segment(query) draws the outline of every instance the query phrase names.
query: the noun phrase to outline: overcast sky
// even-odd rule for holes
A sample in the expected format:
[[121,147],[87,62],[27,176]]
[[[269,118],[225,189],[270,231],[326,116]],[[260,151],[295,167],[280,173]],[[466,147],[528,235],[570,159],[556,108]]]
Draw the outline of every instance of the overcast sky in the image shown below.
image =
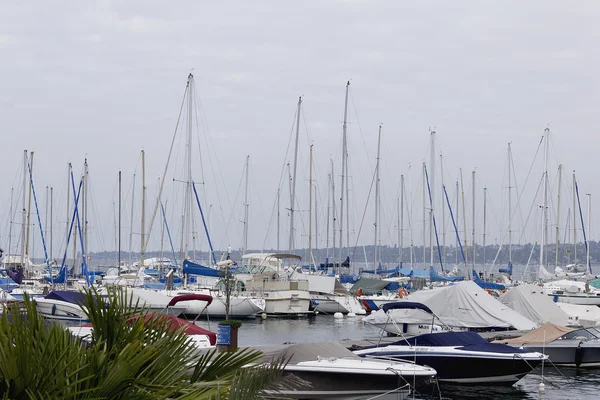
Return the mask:
[[[133,250],[139,250],[141,150],[146,151],[147,219],[153,211],[158,178],[162,175],[190,71],[194,73],[202,125],[194,137],[194,180],[205,184],[198,186],[215,248],[241,248],[244,192],[243,177],[245,157],[250,155],[249,249],[276,248],[276,191],[281,188],[281,250],[287,250],[289,194],[286,163],[292,161],[291,141],[298,97],[303,96],[297,180],[296,247],[308,247],[308,211],[309,145],[314,144],[314,183],[317,193],[318,246],[324,247],[330,162],[333,158],[339,211],[342,129],[345,82],[351,80],[348,122],[352,245],[373,243],[374,187],[368,200],[376,159],[378,124],[383,123],[381,163],[382,244],[397,245],[397,205],[401,173],[408,178],[404,241],[409,244],[408,213],[415,245],[422,243],[423,216],[421,163],[429,160],[429,128],[436,130],[436,213],[441,213],[439,154],[443,152],[443,175],[452,192],[462,167],[468,227],[471,232],[471,170],[476,169],[476,241],[482,242],[483,186],[488,187],[487,243],[501,242],[507,225],[507,143],[512,142],[518,189],[514,190],[513,207],[519,190],[524,192],[514,236],[522,242],[539,241],[541,198],[533,199],[543,170],[543,148],[532,163],[545,128],[551,127],[549,175],[553,205],[549,215],[554,233],[557,164],[564,164],[560,230],[564,237],[568,208],[572,208],[571,175],[576,169],[584,210],[587,214],[587,192],[600,204],[597,163],[600,146],[598,133],[599,4],[594,1],[481,2],[331,1],[300,1],[184,1],[10,2],[0,8],[0,129],[2,140],[0,208],[0,245],[7,250],[12,187],[14,207],[20,208],[23,150],[34,151],[34,177],[42,221],[45,225],[45,186],[54,187],[54,258],[64,246],[67,162],[72,162],[78,176],[87,156],[92,190],[89,251],[114,250],[118,170],[123,172],[123,249],[129,249],[133,173],[138,177],[135,196]],[[172,180],[185,180],[183,164],[185,133],[178,135],[162,199],[167,205],[167,219],[176,250],[181,244],[181,207],[185,185]],[[154,224],[150,249],[160,248],[160,225]],[[32,236],[37,257],[42,256],[39,232]],[[199,233],[196,247],[206,250],[206,239]],[[18,226],[14,224],[11,246],[16,247]],[[522,225],[533,205],[534,210],[526,227]],[[447,219],[448,243],[454,235]],[[591,237],[596,240],[596,223],[592,222]],[[196,232],[204,229],[196,215]]]

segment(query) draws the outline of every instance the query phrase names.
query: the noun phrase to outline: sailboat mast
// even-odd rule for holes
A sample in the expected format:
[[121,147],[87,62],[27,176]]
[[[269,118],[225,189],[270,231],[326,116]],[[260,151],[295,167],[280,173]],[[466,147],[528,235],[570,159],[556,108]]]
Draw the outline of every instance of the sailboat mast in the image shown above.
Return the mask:
[[328,174],[327,187],[327,197],[326,195],[327,202],[326,223],[326,258],[328,261],[329,257],[329,237],[330,221],[330,217],[331,207],[330,198],[329,194],[331,190],[331,174]]
[[558,188],[557,205],[556,226],[555,230],[556,232],[556,236],[555,267],[558,267],[559,259],[559,234],[560,212],[560,198],[562,178],[562,164],[560,164],[558,170]]
[[508,146],[508,214],[509,218],[508,225],[508,244],[509,262],[509,266],[512,262],[512,199],[511,192],[512,188],[511,183],[511,165],[512,161],[511,148],[511,144],[509,141]]
[[399,263],[401,264],[403,260],[403,237],[404,215],[404,175],[401,175],[401,190],[399,202],[399,240]]
[[422,166],[422,178],[423,182],[422,186],[423,192],[422,196],[423,202],[423,227],[422,231],[423,245],[423,264],[426,264],[426,239],[427,217],[427,193],[426,191],[427,187],[425,170],[426,168],[425,161],[423,161]]
[[122,206],[122,174],[120,169],[118,172],[118,230],[117,235],[118,239],[117,260],[117,269],[120,274],[121,256],[121,220],[122,214],[121,210]]
[[475,189],[475,181],[476,183],[475,176],[476,173],[474,169],[472,172],[472,269],[475,270],[476,252],[476,245],[475,241],[476,235],[476,209],[475,202],[476,198]]
[[50,187],[50,222],[49,241],[50,255],[50,259],[53,260],[53,187]]
[[[344,203],[345,198],[346,200],[347,193],[344,192],[347,181],[345,174],[347,173],[347,166],[346,168],[347,160],[347,120],[348,98],[350,81],[347,81],[345,95],[342,140],[342,166],[341,185],[340,208],[340,227],[339,250],[340,254],[339,261],[342,262],[343,237]],[[349,230],[349,225],[346,229]]]
[[375,269],[377,269],[378,261],[378,244],[379,212],[380,180],[380,154],[381,134],[381,130],[383,126],[379,125],[378,138],[377,156],[376,163],[376,179],[375,183],[376,187],[375,196],[375,208],[374,241],[374,263]]
[[193,74],[190,73],[188,77],[188,109],[187,146],[187,161],[186,170],[187,174],[186,185],[186,204],[184,208],[185,244],[184,255],[187,260],[191,242],[192,228],[191,224],[192,206],[193,202],[192,197],[192,165],[193,117],[194,84],[194,79]]
[[89,186],[89,173],[88,168],[87,157],[84,161],[84,174],[83,197],[83,236],[84,248],[86,252],[89,252],[88,241],[88,208]]
[[434,225],[433,221],[434,219],[434,206],[435,202],[434,198],[435,178],[436,171],[435,166],[435,133],[436,133],[433,129],[430,134],[431,140],[431,145],[430,160],[431,166],[429,198],[430,205],[429,232],[430,256],[430,265],[433,266],[434,264],[434,239],[433,235]]
[[549,139],[549,128],[546,128],[544,132],[545,147],[544,162],[544,170],[543,174],[544,186],[544,195],[542,209],[542,234],[540,250],[540,266],[544,266],[544,248],[547,242],[547,206],[548,184],[548,153],[549,145],[548,147]]
[[302,98],[299,97],[297,108],[296,132],[295,137],[295,149],[294,153],[293,174],[291,178],[290,206],[290,221],[289,244],[288,248],[290,253],[292,253],[294,249],[294,209],[296,184],[297,168],[297,163],[299,140],[299,132],[300,118]]
[[248,247],[248,220],[249,214],[248,216],[249,210],[248,196],[249,180],[249,155],[247,155],[246,162],[245,171],[246,169],[245,190],[244,213],[244,220],[243,229],[244,227],[243,236],[243,244],[242,255],[246,254]]
[[442,264],[446,266],[446,235],[445,220],[446,222],[445,213],[444,199],[443,192],[444,188],[443,161],[443,156],[440,151],[440,174],[441,182],[442,194],[441,198],[442,204],[440,208],[441,209],[442,229]]
[[309,260],[308,258],[309,263],[309,267],[314,264],[312,252],[312,156],[313,146],[311,143],[309,153],[309,231],[308,238]]
[[[460,171],[461,195],[462,199],[463,223],[465,235],[465,248],[469,247],[468,246],[467,239],[466,241],[467,235],[467,230],[466,213],[465,209],[464,190],[462,167]],[[469,266],[468,257],[468,251],[465,251],[465,279],[468,279],[469,274],[468,270]]]
[[133,235],[134,215],[135,193],[136,178],[136,174],[134,172],[133,177],[132,192],[131,211],[130,218],[129,241],[129,258],[128,262],[130,266],[132,262],[133,248]]
[[280,252],[280,188],[278,188],[277,193],[277,251]]
[[576,182],[575,171],[573,171],[573,216],[574,214],[573,221],[573,239],[574,255],[574,259],[573,263],[577,265],[577,218],[575,217],[577,208]]
[[23,177],[22,200],[22,213],[21,236],[21,264],[22,268],[25,268],[25,245],[26,227],[27,221],[26,223],[27,214],[26,210],[27,182],[27,168],[28,154],[27,150],[24,151],[23,166]]
[[[457,225],[457,229],[458,231],[459,221],[459,200],[460,196],[459,191],[459,183],[460,182],[456,181],[456,209],[455,209]],[[458,265],[459,256],[459,246],[460,244],[457,235],[456,242],[455,252],[456,258],[456,265]]]
[[[26,230],[25,253],[25,258],[27,262],[29,259],[29,250],[30,228],[30,211],[31,207],[32,187],[32,183],[30,178],[28,187],[29,187],[28,193],[27,216]],[[30,167],[29,171],[32,175],[33,172],[33,166],[34,152],[30,152],[29,158]]]
[[[591,273],[590,249],[590,245],[589,234],[588,237],[586,245],[587,253],[586,257],[587,273]],[[588,230],[591,230],[591,194],[587,194],[588,198],[588,211],[587,220]]]
[[335,192],[335,183],[334,166],[333,159],[330,159],[331,169],[331,194],[332,216],[332,258],[335,259],[336,249],[336,223]]
[[144,247],[145,225],[145,199],[146,195],[145,174],[145,151],[143,150],[141,151],[142,173],[142,193],[141,216],[141,242],[140,253],[141,259],[140,268],[144,268]]
[[486,259],[486,232],[487,204],[487,187],[484,187],[483,196],[483,263],[483,267],[485,271]]

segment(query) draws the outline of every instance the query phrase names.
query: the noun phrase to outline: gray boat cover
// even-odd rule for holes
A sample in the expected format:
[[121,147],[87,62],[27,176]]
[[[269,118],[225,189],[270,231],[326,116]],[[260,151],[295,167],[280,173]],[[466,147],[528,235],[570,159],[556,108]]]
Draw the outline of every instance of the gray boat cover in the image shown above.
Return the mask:
[[493,343],[514,344],[536,344],[549,343],[570,332],[577,329],[556,325],[548,322],[536,329],[518,338],[499,340],[493,342]]
[[[523,330],[531,330],[537,328],[538,324],[528,319],[497,300],[471,280],[447,286],[428,290],[420,290],[412,293],[402,301],[417,302],[427,305],[444,323],[452,327],[473,328],[501,328]],[[390,311],[391,317],[398,323],[420,324],[424,323],[431,324],[432,316],[420,310],[407,310],[400,309]],[[373,323],[385,323],[387,316],[383,311],[379,310],[368,317],[364,320]]]
[[524,316],[540,325],[549,322],[558,325],[565,326],[571,324],[569,316],[555,304],[549,296],[545,294],[542,287],[530,284],[528,285],[522,285],[514,287],[502,295],[499,299],[502,303]]
[[319,358],[350,358],[359,359],[361,358],[341,344],[336,342],[314,342],[312,343],[302,343],[290,345],[272,346],[257,346],[253,348],[263,352],[262,362],[267,362],[277,358],[283,354],[287,357],[291,357],[288,364],[296,364],[305,361],[313,361]]

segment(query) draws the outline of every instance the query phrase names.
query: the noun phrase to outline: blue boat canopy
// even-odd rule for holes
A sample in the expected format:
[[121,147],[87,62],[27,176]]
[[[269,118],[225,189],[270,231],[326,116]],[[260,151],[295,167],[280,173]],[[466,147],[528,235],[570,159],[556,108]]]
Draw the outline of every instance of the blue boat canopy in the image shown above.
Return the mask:
[[388,310],[397,309],[419,309],[424,311],[430,314],[434,314],[433,313],[430,308],[422,303],[414,302],[403,301],[403,302],[384,303],[381,307],[386,314]]
[[402,340],[394,344],[402,345],[408,342],[410,345],[429,346],[464,346],[480,344],[488,344],[487,340],[486,340],[475,332],[441,332],[439,333],[432,333],[424,334],[409,338],[405,340]]
[[481,279],[477,274],[475,270],[473,270],[473,281],[479,286],[484,289],[493,290],[504,290],[506,289],[505,285],[491,282],[486,282],[482,280]]
[[219,275],[219,270],[203,266],[199,264],[194,263],[184,259],[183,264],[183,273],[191,275],[207,276],[212,277],[218,277],[223,275]]
[[63,301],[74,304],[83,305],[85,302],[85,294],[81,292],[76,291],[58,290],[54,290],[44,297],[47,299],[58,300]]

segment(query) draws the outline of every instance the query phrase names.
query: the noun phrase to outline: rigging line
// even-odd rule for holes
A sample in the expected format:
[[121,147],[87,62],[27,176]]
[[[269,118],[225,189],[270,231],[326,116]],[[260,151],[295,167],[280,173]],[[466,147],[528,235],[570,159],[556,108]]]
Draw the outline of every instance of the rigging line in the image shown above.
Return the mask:
[[[290,131],[288,143],[283,161],[283,164],[280,170],[280,174],[279,181],[277,187],[277,191],[283,191],[285,171],[286,171],[286,165],[290,162],[287,161],[294,135],[294,129],[296,121],[297,115],[297,108],[295,108],[294,117],[292,121],[292,125]],[[263,243],[263,248],[265,248],[270,234],[271,226],[273,219],[276,214],[277,200],[277,195],[274,200],[271,214],[265,235]]]
[[[186,95],[189,95],[189,80],[186,86],[182,100],[179,113],[177,120],[170,147],[166,165],[163,173],[163,177],[167,176],[168,169],[177,133],[185,103]],[[163,190],[165,179],[163,178],[160,185],[158,195],[157,195],[153,212],[147,230],[151,232],[158,209]],[[145,252],[151,235],[147,235],[141,252]]]
[[238,188],[233,202],[234,206],[235,207],[231,209],[229,213],[229,220],[227,221],[226,230],[229,230],[231,222],[234,216],[234,212],[235,212],[234,208],[237,208],[238,198],[239,198],[242,187],[242,183],[244,179],[244,175],[246,171],[246,161],[244,158],[244,165],[242,173],[238,184]]
[[[538,156],[540,150],[544,140],[543,134],[540,140],[535,154],[531,164],[522,189],[518,193],[518,187],[516,178],[516,174],[514,174],[515,180],[515,188],[518,194],[516,203],[514,211],[509,210],[509,220],[511,224],[514,217],[518,210],[521,217],[521,228],[525,227],[526,223],[523,220],[521,206],[521,199],[523,195],[532,171]],[[494,265],[497,258],[501,250],[508,232],[505,232],[503,236],[496,256],[493,263],[490,266],[489,272]],[[526,229],[522,229],[519,239],[518,243],[520,243],[523,234]],[[511,157],[513,168],[514,172],[514,159]],[[539,191],[540,186],[538,186],[538,190],[536,192],[536,198]]]
[[352,253],[352,262],[354,262],[356,249],[358,246],[358,242],[363,225],[367,210],[370,197],[371,193],[372,193],[372,189],[376,179],[376,173],[373,173],[373,176],[370,187],[368,192],[366,201],[358,232],[356,236],[355,242]]
[[369,165],[370,171],[372,172],[374,171],[373,167],[371,163],[371,159],[369,154],[364,135],[357,110],[353,95],[353,90],[349,87],[349,92],[354,111],[355,112],[356,120],[359,130],[363,144],[367,157],[367,161]]

